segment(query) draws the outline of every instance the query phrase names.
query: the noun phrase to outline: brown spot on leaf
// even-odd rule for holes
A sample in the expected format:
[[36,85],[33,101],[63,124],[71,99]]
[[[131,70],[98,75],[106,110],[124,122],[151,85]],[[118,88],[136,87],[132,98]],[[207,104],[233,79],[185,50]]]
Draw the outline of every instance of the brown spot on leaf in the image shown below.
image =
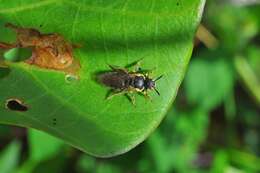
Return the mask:
[[28,110],[28,107],[25,105],[24,105],[22,101],[18,99],[8,99],[6,102],[6,108],[13,111],[17,111],[24,112]]
[[0,42],[0,49],[9,49],[17,47],[22,48],[32,48],[32,56],[27,60],[25,62],[32,65],[35,65],[41,68],[52,69],[74,74],[78,71],[80,67],[79,62],[74,59],[73,54],[73,45],[68,42],[60,35],[56,33],[48,34],[41,34],[38,30],[31,28],[24,28],[16,26],[9,23],[5,26],[12,29],[17,33],[17,38],[16,42],[12,44]]

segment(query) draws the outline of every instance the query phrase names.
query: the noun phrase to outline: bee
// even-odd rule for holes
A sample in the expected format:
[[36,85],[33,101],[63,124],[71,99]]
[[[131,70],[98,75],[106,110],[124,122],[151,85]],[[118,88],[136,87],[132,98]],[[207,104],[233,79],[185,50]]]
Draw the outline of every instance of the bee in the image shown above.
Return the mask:
[[[130,65],[129,65],[125,68],[123,68],[111,65],[107,65],[111,68],[112,71],[103,73],[98,76],[98,81],[102,84],[112,89],[108,92],[106,99],[110,99],[115,96],[118,95],[126,95],[133,105],[135,105],[135,98],[133,94],[137,92],[149,99],[148,90],[155,90],[158,95],[160,95],[159,91],[156,88],[156,81],[158,81],[164,75],[162,75],[155,79],[150,78],[149,75],[151,71],[152,70],[142,70],[140,67],[140,60]],[[134,66],[134,70],[130,72],[129,68],[131,67]]]

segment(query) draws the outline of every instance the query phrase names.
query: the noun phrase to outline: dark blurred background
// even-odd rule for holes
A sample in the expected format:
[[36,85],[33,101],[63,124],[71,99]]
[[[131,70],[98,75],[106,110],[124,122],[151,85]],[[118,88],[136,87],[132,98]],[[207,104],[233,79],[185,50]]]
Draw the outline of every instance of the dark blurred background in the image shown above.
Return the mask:
[[179,173],[196,172],[201,173],[205,172],[220,173],[255,173],[260,172],[260,0],[208,0],[206,6],[201,24],[196,35],[194,51],[183,83],[178,93],[176,100],[161,125],[145,142],[126,154],[110,159],[98,159],[85,154],[44,133],[33,130],[27,130],[22,128],[0,125],[0,173],[60,173],[73,172],[84,173],[88,172],[107,173]]

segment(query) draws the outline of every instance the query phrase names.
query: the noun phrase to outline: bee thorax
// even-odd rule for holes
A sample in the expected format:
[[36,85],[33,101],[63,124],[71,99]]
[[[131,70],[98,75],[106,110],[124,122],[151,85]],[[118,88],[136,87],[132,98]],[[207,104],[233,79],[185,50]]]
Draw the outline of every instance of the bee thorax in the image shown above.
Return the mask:
[[144,86],[144,78],[141,76],[136,76],[134,79],[133,83],[133,87],[135,88],[142,89]]

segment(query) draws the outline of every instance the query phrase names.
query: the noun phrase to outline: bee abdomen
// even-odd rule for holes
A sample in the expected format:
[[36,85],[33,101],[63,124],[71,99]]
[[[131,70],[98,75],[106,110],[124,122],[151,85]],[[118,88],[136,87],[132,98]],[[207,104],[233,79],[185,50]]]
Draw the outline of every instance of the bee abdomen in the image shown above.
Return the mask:
[[115,89],[124,89],[128,87],[129,85],[128,83],[129,79],[127,75],[115,72],[107,72],[109,73],[105,73],[98,76],[98,81],[104,85]]

